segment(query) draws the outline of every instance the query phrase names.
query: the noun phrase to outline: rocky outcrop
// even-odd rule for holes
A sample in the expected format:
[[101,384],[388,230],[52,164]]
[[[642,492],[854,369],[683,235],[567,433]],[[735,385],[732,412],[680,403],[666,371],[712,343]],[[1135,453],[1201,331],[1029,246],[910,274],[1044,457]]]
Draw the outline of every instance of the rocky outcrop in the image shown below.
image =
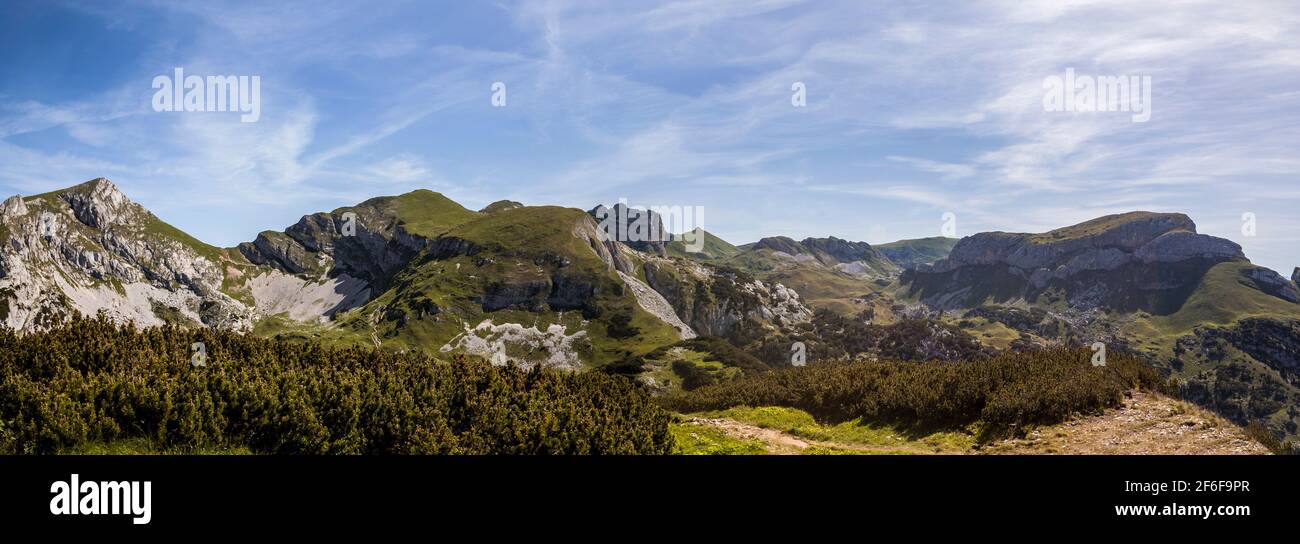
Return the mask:
[[[13,195],[5,200],[0,206],[0,219],[15,219],[21,217],[27,213],[27,208],[21,195]],[[1296,271],[1300,271],[1299,267]]]
[[619,271],[619,276],[629,288],[642,308],[656,317],[677,329],[681,339],[689,339],[697,337],[695,332],[677,316],[671,304],[660,294],[648,285],[637,278]]
[[782,236],[764,237],[750,247],[754,250],[765,249],[790,255],[798,255],[806,252],[802,246],[797,242],[789,237]]
[[827,238],[807,238],[799,242],[801,246],[810,250],[816,254],[822,254],[833,258],[836,263],[850,263],[856,261],[877,261],[885,259],[883,255],[869,244],[865,242],[853,242],[833,237]]
[[90,227],[103,230],[115,224],[121,224],[136,216],[141,209],[133,203],[110,181],[104,178],[98,178],[59,193],[59,197],[66,201],[77,219]]
[[782,236],[762,238],[750,247],[750,251],[769,250],[775,257],[798,263],[806,263],[834,269],[853,276],[866,279],[892,277],[897,274],[898,268],[878,250],[865,242],[853,242],[834,237],[822,238],[807,238],[797,242],[790,238]]
[[586,331],[582,330],[569,334],[565,325],[551,324],[543,330],[538,326],[527,327],[521,324],[511,323],[494,324],[490,318],[471,328],[467,325],[464,331],[439,349],[441,353],[459,351],[480,356],[499,366],[516,365],[525,368],[541,367],[568,370],[578,370],[582,368],[580,355],[589,354],[591,347]]
[[500,200],[490,204],[478,211],[481,213],[492,213],[525,207],[523,204],[515,201],[507,200]]
[[240,244],[237,249],[252,263],[270,266],[290,274],[299,274],[317,277],[345,275],[368,282],[375,293],[381,292],[390,285],[394,276],[418,254],[429,247],[433,241],[407,233],[394,217],[375,207],[364,204],[331,213],[317,213],[305,216],[283,232],[267,231],[259,234],[253,242]]
[[[977,234],[960,240],[945,259],[907,271],[900,277],[912,295],[919,295],[924,303],[941,308],[975,307],[990,299],[996,302],[1019,300],[1034,301],[1047,292],[1061,293],[1072,306],[1080,308],[1108,307],[1123,310],[1139,309],[1161,313],[1177,308],[1213,264],[1246,259],[1239,245],[1231,241],[1197,233],[1195,225],[1186,215],[1135,212],[1105,217],[1042,234],[1022,234],[995,232]],[[1274,278],[1265,274],[1256,279],[1262,285],[1268,285],[1277,295],[1290,300],[1292,293],[1277,286]]]
[[1183,375],[1181,397],[1212,409],[1240,425],[1261,422],[1279,437],[1293,438],[1300,433],[1300,414],[1295,407],[1300,401],[1300,320],[1250,316],[1226,327],[1200,326],[1192,333],[1179,338],[1168,363],[1175,370],[1199,369]]
[[742,334],[754,334],[758,331],[777,331],[811,320],[812,311],[799,299],[798,294],[782,285],[765,283],[736,271],[683,260],[650,259],[643,266],[646,283],[671,304],[678,318],[700,335],[732,338]]
[[1162,263],[1179,262],[1194,259],[1201,259],[1219,262],[1245,258],[1240,245],[1228,240],[1186,231],[1172,231],[1164,234],[1137,249],[1134,253],[1135,257],[1144,263]]
[[588,212],[596,222],[601,241],[610,241],[624,244],[636,250],[660,256],[666,255],[668,243],[673,239],[662,216],[652,210],[634,208],[620,202],[611,207],[599,205]]
[[252,311],[222,291],[225,275],[219,262],[220,250],[195,242],[164,223],[121,193],[111,181],[99,178],[70,188],[32,198],[10,197],[0,207],[0,237],[0,298],[4,298],[3,324],[20,331],[41,330],[76,312],[88,315],[103,314],[111,320],[146,326],[172,322],[237,330],[251,329]]
[[595,221],[590,219],[577,221],[572,232],[573,236],[586,243],[602,262],[612,269],[624,273],[632,273],[635,266],[631,257],[626,252],[625,245],[617,241],[607,239],[601,234]]
[[1242,271],[1243,278],[1258,290],[1293,303],[1300,303],[1300,288],[1297,288],[1296,284],[1283,278],[1280,274],[1270,269],[1261,267],[1253,267]]

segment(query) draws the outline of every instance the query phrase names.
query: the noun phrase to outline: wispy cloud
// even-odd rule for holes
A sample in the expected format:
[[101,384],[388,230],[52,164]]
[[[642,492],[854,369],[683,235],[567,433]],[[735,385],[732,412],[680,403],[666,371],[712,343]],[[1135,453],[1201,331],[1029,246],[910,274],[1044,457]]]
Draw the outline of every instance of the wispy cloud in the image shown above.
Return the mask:
[[[181,226],[231,244],[317,207],[332,208],[373,191],[430,186],[468,200],[506,198],[585,207],[620,195],[710,206],[708,229],[748,237],[795,231],[844,237],[933,235],[941,211],[959,213],[963,232],[1054,228],[1098,214],[1137,208],[1181,211],[1246,245],[1249,255],[1279,269],[1300,262],[1288,224],[1279,222],[1247,241],[1230,227],[1244,210],[1275,218],[1295,209],[1300,111],[1300,6],[1286,1],[1235,3],[1195,0],[1138,5],[1118,0],[1000,0],[873,4],[847,0],[673,1],[654,4],[556,1],[428,5],[310,2],[178,4],[150,1],[78,6],[111,29],[128,29],[147,42],[115,54],[104,89],[83,79],[77,92],[39,92],[68,90],[61,71],[26,71],[0,85],[0,187],[22,191],[53,188],[98,175],[111,175],[166,213],[209,206],[224,219],[177,213]],[[213,73],[261,74],[266,85],[264,119],[250,127],[221,114],[167,115],[148,111],[148,77],[181,65]],[[1045,112],[1042,81],[1069,68],[1080,74],[1151,76],[1152,120],[1137,124],[1124,114]],[[490,106],[490,85],[499,80],[509,87],[509,106]],[[794,81],[807,88],[806,108],[790,104]],[[254,202],[275,210],[261,217],[246,211]],[[69,60],[43,57],[52,66]]]

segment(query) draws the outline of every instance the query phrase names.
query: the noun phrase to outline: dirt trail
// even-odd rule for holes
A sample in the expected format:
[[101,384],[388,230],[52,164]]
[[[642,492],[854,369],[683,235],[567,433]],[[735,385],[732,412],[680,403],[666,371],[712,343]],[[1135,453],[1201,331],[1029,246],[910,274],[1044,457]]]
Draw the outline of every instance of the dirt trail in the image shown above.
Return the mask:
[[1025,438],[998,442],[987,447],[987,453],[1032,454],[1086,454],[1131,455],[1167,454],[1188,455],[1257,455],[1269,453],[1267,449],[1244,434],[1241,428],[1208,411],[1185,402],[1150,393],[1137,392],[1125,400],[1123,408],[1109,411],[1102,415],[1082,418],[1030,432]]
[[[1023,438],[997,441],[969,451],[943,451],[948,454],[1073,454],[1140,455],[1160,454],[1203,455],[1269,454],[1263,446],[1245,436],[1241,428],[1205,410],[1185,402],[1154,394],[1138,392],[1125,399],[1123,407],[1100,415],[1083,417],[1060,424],[1036,429]],[[806,453],[812,447],[868,453],[934,454],[934,449],[918,443],[906,443],[895,446],[878,446],[817,441],[773,429],[724,418],[690,417],[686,423],[715,427],[732,438],[757,441],[763,444],[771,455],[796,455]]]

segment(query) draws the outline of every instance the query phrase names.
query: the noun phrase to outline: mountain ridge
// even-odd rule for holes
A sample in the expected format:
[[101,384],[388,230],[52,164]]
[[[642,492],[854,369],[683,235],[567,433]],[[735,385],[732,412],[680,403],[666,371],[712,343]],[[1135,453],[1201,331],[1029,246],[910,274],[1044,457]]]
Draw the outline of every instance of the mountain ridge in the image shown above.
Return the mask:
[[[1296,434],[1298,419],[1286,407],[1300,405],[1300,388],[1292,384],[1300,343],[1300,290],[1292,280],[1250,263],[1237,243],[1202,234],[1185,214],[1141,212],[1111,215],[1041,233],[983,232],[957,240],[935,237],[875,245],[832,237],[768,237],[737,247],[699,228],[701,253],[681,240],[621,241],[602,234],[596,211],[499,201],[475,212],[434,191],[418,190],[306,215],[282,231],[269,230],[230,249],[196,240],[132,201],[108,179],[97,178],[68,188],[0,202],[0,322],[19,331],[43,330],[75,313],[104,313],[119,323],[215,328],[287,339],[480,356],[495,363],[626,372],[656,387],[725,379],[789,363],[784,343],[807,337],[814,349],[835,349],[850,357],[876,357],[878,349],[923,358],[1096,341],[1140,354],[1185,385],[1185,394],[1240,423],[1264,418],[1285,434]],[[845,335],[854,330],[883,337],[865,343]],[[739,357],[737,346],[763,360]],[[710,358],[739,361],[734,368]]]

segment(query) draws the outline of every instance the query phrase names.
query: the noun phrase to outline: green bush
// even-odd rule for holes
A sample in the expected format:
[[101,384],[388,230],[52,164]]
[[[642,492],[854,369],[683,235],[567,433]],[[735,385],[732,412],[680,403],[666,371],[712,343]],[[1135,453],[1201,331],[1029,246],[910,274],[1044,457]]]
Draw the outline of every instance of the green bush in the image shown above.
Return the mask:
[[988,359],[957,363],[931,362],[830,362],[778,370],[731,382],[717,384],[667,396],[662,401],[668,408],[684,413],[719,410],[737,406],[780,406],[802,409],[822,421],[837,423],[860,417],[868,421],[927,427],[958,427],[980,422],[996,434],[1021,425],[1056,423],[1076,414],[1092,413],[1120,405],[1123,393],[1134,388],[1167,388],[1163,379],[1140,359],[1123,353],[1111,353],[1106,367],[1092,367],[1090,350],[1060,348],[1027,353],[1007,353]]
[[[140,330],[81,317],[49,332],[20,337],[9,331],[0,332],[0,453],[55,453],[90,444],[142,438],[161,450],[246,447],[253,452],[285,454],[660,454],[672,451],[669,416],[627,380],[598,373],[574,373],[494,367],[478,359],[463,358],[441,361],[419,355],[359,348],[329,349],[310,343],[292,343],[206,330],[188,330],[170,326]],[[204,342],[208,356],[205,368],[190,365],[191,343]]]

